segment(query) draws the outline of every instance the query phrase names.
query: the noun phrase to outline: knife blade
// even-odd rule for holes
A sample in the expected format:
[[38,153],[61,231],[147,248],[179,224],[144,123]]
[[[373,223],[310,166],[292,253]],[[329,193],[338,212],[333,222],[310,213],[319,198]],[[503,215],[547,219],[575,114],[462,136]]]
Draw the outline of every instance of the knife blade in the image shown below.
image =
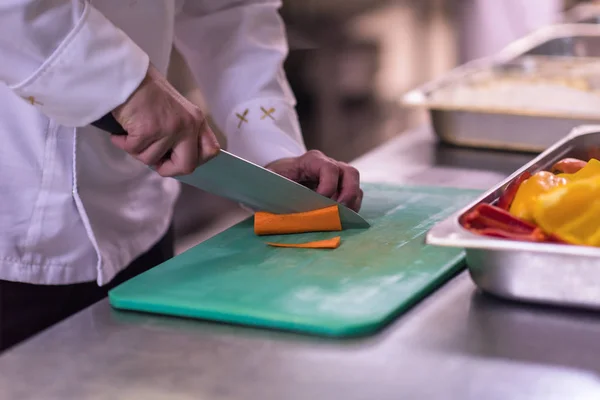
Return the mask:
[[206,191],[235,201],[245,205],[255,210],[266,211],[279,214],[311,211],[337,204],[343,227],[347,229],[368,227],[369,223],[361,216],[347,207],[319,194],[314,191],[269,170],[252,163],[223,150],[216,157],[197,168],[192,174],[175,177],[180,181]]
[[[361,216],[349,208],[306,187],[260,166],[243,159],[222,149],[216,157],[200,166],[192,174],[174,177],[181,182],[211,193],[234,201],[244,205],[256,211],[265,211],[279,214],[288,213],[306,212],[338,204],[343,229],[358,229],[367,228],[371,225]],[[113,116],[109,114],[91,124],[112,134],[122,135],[126,133]]]

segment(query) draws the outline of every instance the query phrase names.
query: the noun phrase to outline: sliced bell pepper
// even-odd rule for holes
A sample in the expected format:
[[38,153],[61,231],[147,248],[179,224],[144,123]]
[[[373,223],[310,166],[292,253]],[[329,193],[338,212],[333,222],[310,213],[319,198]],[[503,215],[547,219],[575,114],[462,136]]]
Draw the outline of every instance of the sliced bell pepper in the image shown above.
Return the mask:
[[585,167],[587,163],[582,160],[574,158],[566,158],[557,162],[552,166],[551,171],[555,173],[562,173],[571,174],[575,173]]
[[506,189],[497,201],[496,206],[500,208],[505,210],[509,210],[522,183],[531,177],[531,173],[527,171],[519,175],[514,181],[510,182]]
[[463,226],[468,229],[478,231],[487,229],[498,230],[505,232],[525,235],[530,234],[535,230],[536,226],[528,222],[515,217],[506,211],[490,204],[482,203],[477,206],[463,218]]
[[600,246],[600,175],[590,178],[573,181],[566,185],[555,188],[539,196],[534,207],[534,218],[537,224],[546,232],[552,234],[569,243],[579,245]]
[[503,210],[495,206],[488,204],[480,204],[465,216],[462,223],[465,228],[475,233],[486,236],[522,241],[536,242],[565,243],[561,239],[553,235],[548,235],[537,226],[527,221],[522,220]]
[[552,168],[558,175],[548,171],[541,171],[533,175],[526,172],[510,183],[495,205],[487,204],[480,204],[463,218],[462,223],[465,228],[481,235],[523,241],[600,246],[600,161],[594,158],[587,162],[571,158],[566,158],[556,163]]
[[476,232],[482,235],[487,236],[508,239],[513,240],[533,242],[544,242],[547,238],[543,231],[538,228],[534,229],[531,233],[526,234],[520,233],[514,233],[505,231],[500,229],[490,228],[484,228],[486,229],[476,230]]
[[536,200],[539,195],[548,191],[557,186],[564,185],[567,183],[567,179],[553,174],[553,173],[546,171],[539,171],[521,184],[518,190],[509,210],[512,215],[524,220],[533,222],[533,210]]
[[600,162],[596,159],[591,159],[581,168],[576,171],[572,173],[566,173],[558,174],[557,176],[564,178],[570,182],[589,178],[597,176],[600,176]]

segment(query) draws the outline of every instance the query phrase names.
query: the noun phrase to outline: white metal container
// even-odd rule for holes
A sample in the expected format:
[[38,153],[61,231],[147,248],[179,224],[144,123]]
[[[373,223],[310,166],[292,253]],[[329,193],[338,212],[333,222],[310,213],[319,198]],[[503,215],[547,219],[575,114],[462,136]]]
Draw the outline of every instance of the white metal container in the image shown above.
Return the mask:
[[[533,152],[540,152],[564,137],[565,133],[578,126],[600,123],[600,111],[587,113],[578,112],[577,104],[573,104],[573,112],[559,112],[540,109],[526,109],[517,106],[510,100],[496,107],[483,107],[475,101],[471,104],[457,104],[450,101],[434,101],[435,94],[444,88],[462,82],[467,82],[474,74],[505,68],[532,68],[532,64],[527,62],[527,57],[567,57],[577,59],[600,59],[600,25],[588,24],[565,24],[545,27],[511,44],[495,56],[470,62],[455,69],[441,77],[405,94],[402,99],[403,105],[429,109],[435,133],[445,142],[462,146]],[[600,70],[597,78],[600,83]],[[515,99],[520,95],[515,92]]]

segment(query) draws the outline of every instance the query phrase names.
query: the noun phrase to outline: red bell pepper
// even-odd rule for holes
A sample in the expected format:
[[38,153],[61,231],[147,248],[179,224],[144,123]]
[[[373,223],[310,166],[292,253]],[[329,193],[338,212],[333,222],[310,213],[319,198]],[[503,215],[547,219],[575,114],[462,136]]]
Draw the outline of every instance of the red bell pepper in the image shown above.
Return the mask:
[[573,174],[577,172],[586,166],[587,162],[579,159],[573,158],[565,158],[555,163],[551,168],[552,172],[557,173],[562,173]]
[[514,216],[505,210],[493,205],[482,203],[464,217],[462,223],[465,228],[471,230],[472,232],[486,236],[502,238],[521,241],[537,242],[566,243],[554,235],[548,235],[535,225],[527,221],[522,220]]
[[536,242],[545,242],[547,239],[546,235],[540,230],[537,229],[528,234],[508,232],[500,229],[490,228],[486,228],[482,229],[474,230],[475,233],[486,236],[501,238],[519,241]]
[[526,171],[520,175],[509,184],[503,193],[499,198],[496,204],[496,206],[504,210],[509,210],[519,188],[524,181],[528,179],[532,176],[530,172]]
[[483,203],[478,205],[475,209],[465,216],[463,224],[468,228],[482,229],[487,228],[495,228],[514,233],[522,233],[527,234],[533,232],[536,227],[535,225],[527,221],[522,220],[514,216],[507,211],[490,204]]

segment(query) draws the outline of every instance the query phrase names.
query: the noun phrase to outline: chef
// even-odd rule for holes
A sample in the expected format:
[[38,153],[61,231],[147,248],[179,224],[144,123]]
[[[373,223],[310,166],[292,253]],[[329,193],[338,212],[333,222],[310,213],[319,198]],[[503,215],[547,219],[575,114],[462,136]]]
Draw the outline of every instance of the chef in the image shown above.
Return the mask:
[[[9,347],[106,296],[108,289],[173,256],[171,229],[173,210],[180,188],[173,176],[189,173],[216,155],[221,148],[202,111],[177,92],[165,78],[173,45],[182,53],[201,89],[217,126],[226,134],[229,151],[296,181],[314,183],[317,191],[358,211],[362,197],[357,170],[315,151],[306,152],[294,107],[296,103],[281,66],[288,52],[284,28],[278,12],[280,0],[94,0],[57,0],[51,1],[7,0],[0,2],[0,184],[2,196],[0,212],[0,350]],[[129,134],[115,137],[91,125],[106,114],[112,115]]]

